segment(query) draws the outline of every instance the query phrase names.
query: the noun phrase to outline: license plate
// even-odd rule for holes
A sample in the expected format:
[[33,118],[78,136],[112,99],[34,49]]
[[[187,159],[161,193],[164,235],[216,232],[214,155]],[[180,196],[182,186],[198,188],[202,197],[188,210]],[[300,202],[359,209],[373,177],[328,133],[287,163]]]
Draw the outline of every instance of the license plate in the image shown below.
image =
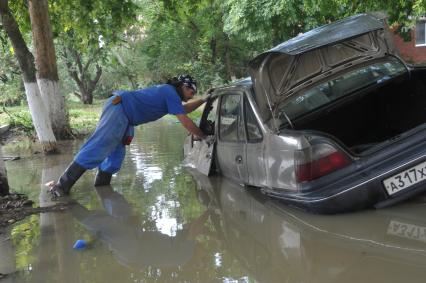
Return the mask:
[[383,184],[388,194],[391,195],[408,188],[426,179],[426,161],[403,171],[387,179],[383,180]]

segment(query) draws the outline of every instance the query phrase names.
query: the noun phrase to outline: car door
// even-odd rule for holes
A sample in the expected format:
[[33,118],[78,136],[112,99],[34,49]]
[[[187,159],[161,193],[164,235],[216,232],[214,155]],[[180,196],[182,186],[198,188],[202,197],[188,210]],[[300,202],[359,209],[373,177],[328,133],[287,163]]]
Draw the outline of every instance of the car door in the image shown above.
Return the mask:
[[203,174],[208,176],[211,171],[215,147],[214,145],[215,135],[214,131],[216,118],[218,99],[214,99],[207,102],[204,109],[199,126],[202,131],[208,136],[207,140],[194,140],[192,135],[188,135],[184,143],[184,160],[183,162],[184,166],[193,168]]
[[217,156],[219,166],[222,174],[241,183],[247,183],[247,163],[245,151],[246,146],[242,110],[242,92],[236,91],[229,91],[221,96],[219,108],[218,127]]
[[255,115],[253,108],[249,101],[247,94],[244,97],[244,123],[247,143],[246,146],[246,160],[250,160],[250,162],[247,162],[247,168],[248,184],[256,186],[261,186],[266,184],[266,176],[265,167],[264,152],[263,133],[258,120]]

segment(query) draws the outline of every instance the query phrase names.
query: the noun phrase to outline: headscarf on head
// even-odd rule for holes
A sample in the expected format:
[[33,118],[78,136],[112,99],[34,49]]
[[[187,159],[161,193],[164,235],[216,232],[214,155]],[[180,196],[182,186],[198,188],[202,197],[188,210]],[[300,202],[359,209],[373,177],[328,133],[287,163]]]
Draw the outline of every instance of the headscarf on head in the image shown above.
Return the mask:
[[183,100],[183,95],[182,91],[181,86],[184,85],[192,89],[196,92],[197,90],[197,83],[195,79],[192,76],[188,75],[181,75],[178,77],[173,77],[167,81],[167,84],[169,84],[175,87],[177,92],[182,100]]
[[197,90],[197,84],[196,80],[189,75],[181,75],[178,77],[178,81],[182,82],[182,84],[192,89],[196,92]]

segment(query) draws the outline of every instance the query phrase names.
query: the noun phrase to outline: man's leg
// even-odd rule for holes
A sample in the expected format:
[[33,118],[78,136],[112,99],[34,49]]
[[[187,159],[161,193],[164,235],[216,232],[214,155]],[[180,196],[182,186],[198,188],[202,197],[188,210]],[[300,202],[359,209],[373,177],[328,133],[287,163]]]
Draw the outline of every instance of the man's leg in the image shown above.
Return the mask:
[[86,170],[86,169],[81,166],[77,163],[76,162],[72,162],[64,172],[61,176],[57,182],[50,190],[51,194],[55,197],[60,197],[64,195],[69,194],[70,189]]
[[117,146],[122,144],[122,138],[128,126],[128,120],[123,110],[121,105],[113,105],[110,98],[105,107],[100,120],[95,131],[83,145],[71,164],[62,175],[54,186],[50,190],[53,196],[59,197],[69,193],[71,188],[86,170],[94,168],[100,165],[102,161],[114,151]]
[[113,174],[119,171],[125,156],[125,147],[122,143],[117,145],[116,149],[100,164],[95,180],[94,185],[97,186],[102,186],[109,185]]

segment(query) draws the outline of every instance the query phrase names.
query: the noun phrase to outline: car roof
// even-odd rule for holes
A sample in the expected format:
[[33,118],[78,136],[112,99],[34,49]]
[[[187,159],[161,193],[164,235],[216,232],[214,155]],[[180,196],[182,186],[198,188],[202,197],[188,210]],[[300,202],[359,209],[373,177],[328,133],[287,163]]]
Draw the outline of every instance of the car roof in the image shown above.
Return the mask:
[[252,86],[252,82],[250,77],[245,77],[247,78],[240,79],[232,82],[228,84],[223,85],[216,88],[216,90],[223,90],[235,88],[251,88]]

